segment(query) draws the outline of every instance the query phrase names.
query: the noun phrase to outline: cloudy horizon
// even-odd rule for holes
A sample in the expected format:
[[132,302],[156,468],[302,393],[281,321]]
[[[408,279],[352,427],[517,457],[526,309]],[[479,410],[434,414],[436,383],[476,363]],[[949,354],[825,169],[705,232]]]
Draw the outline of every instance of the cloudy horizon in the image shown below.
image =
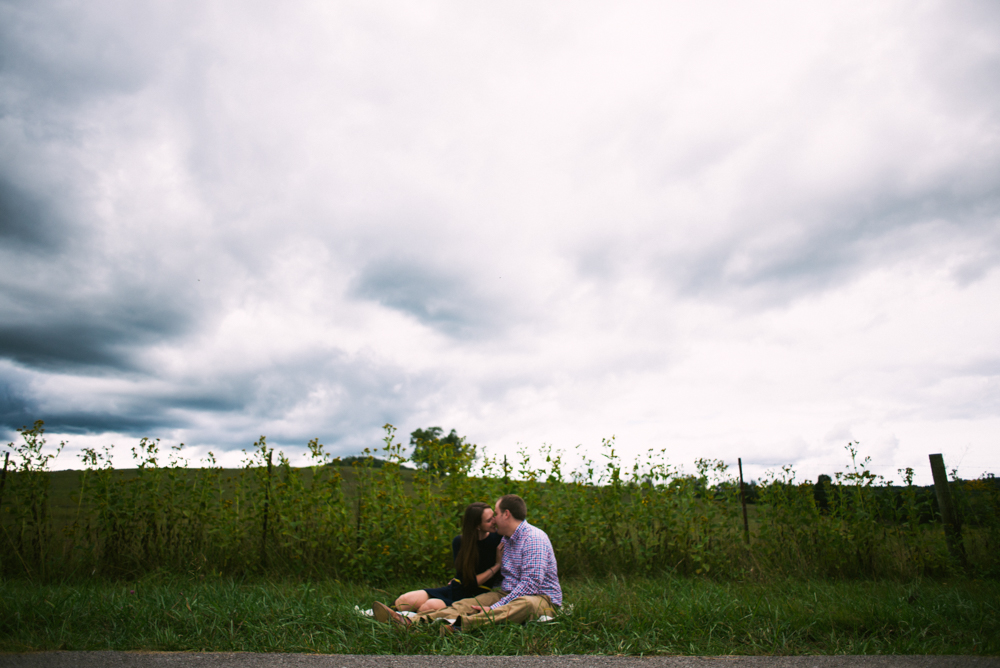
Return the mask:
[[938,452],[966,478],[1000,470],[1000,308],[1000,206],[1000,6],[990,2],[646,3],[601,4],[342,2],[271,6],[233,2],[115,3],[0,2],[0,424],[11,442],[19,426],[44,419],[50,443],[69,442],[55,468],[79,468],[79,449],[115,443],[121,456],[142,435],[188,445],[195,460],[209,450],[233,466],[259,436],[299,457],[312,437],[340,456],[378,445],[383,423],[393,423],[404,443],[411,430],[436,424],[500,455],[546,445],[596,454],[604,437],[628,457],[664,447],[671,462],[689,468],[695,457],[743,460],[751,478],[787,463],[806,479],[845,468],[847,443],[856,441],[882,476],[911,465],[929,483],[928,453]]

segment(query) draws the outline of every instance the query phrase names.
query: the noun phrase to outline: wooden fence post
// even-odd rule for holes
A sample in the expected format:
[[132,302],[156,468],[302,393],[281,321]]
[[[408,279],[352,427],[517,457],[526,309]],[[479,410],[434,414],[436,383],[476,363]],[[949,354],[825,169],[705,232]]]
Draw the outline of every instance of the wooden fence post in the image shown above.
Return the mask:
[[744,483],[741,458],[738,458],[738,463],[740,479],[740,497],[742,508],[745,540],[748,545],[750,541],[746,499],[744,489]]
[[950,553],[964,568],[967,564],[962,535],[961,522],[953,503],[945,466],[942,454],[930,454],[929,458],[932,471],[936,495],[945,532],[947,546]]

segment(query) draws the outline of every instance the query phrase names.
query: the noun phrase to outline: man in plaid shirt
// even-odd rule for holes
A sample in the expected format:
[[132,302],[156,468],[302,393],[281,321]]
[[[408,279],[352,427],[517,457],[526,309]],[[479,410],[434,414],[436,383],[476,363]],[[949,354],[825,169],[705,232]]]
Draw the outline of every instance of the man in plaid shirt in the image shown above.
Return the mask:
[[[487,592],[476,597],[457,601],[448,607],[416,616],[415,621],[441,619],[451,623],[443,629],[451,630],[455,627],[467,630],[486,623],[512,622],[521,623],[543,616],[554,616],[556,607],[562,605],[562,593],[558,577],[557,565],[551,543],[546,533],[526,522],[526,504],[521,497],[511,494],[499,498],[495,508],[494,521],[498,533],[504,536],[501,543],[503,580],[499,591]],[[382,621],[392,621],[405,626],[412,622],[377,602],[373,608],[376,617]]]

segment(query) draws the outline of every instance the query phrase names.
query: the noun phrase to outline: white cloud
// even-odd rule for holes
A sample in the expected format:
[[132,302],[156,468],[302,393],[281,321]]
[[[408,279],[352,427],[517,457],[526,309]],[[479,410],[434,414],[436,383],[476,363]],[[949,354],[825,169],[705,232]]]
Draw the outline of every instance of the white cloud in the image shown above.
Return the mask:
[[381,424],[452,427],[496,451],[513,452],[515,443],[593,446],[612,433],[626,452],[666,446],[674,459],[744,457],[752,475],[783,461],[811,476],[843,463],[842,445],[854,438],[891,467],[922,464],[948,429],[969,460],[988,468],[997,417],[997,322],[988,305],[997,301],[1000,252],[999,14],[990,3],[868,4],[736,3],[599,5],[343,3],[271,7],[219,2],[187,6],[141,3],[124,12],[41,3],[3,6],[0,68],[1,234],[0,412],[8,428],[41,417],[80,440],[151,435],[204,447],[248,446],[262,432],[287,448],[318,435],[347,453],[374,441]]

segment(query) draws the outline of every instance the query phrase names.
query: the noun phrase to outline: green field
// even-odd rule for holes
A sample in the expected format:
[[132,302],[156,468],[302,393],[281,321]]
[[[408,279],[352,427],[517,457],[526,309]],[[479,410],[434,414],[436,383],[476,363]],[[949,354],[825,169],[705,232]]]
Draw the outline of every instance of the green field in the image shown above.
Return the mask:
[[[93,504],[81,496],[80,491],[84,476],[93,473],[81,470],[61,470],[49,472],[50,485],[49,510],[54,529],[59,533],[66,527],[93,513]],[[355,498],[358,477],[353,466],[338,467],[338,472],[342,477],[341,484],[346,498]],[[220,498],[231,501],[235,493],[235,482],[242,470],[238,469],[220,469],[220,476],[224,492]],[[136,480],[139,473],[138,469],[115,469],[116,478],[119,484],[128,485]],[[400,471],[407,493],[412,493],[413,485],[414,471],[405,468]],[[312,468],[301,468],[296,470],[306,486],[312,485],[314,472]],[[178,470],[178,474],[187,478],[189,484],[195,482],[201,471],[195,468]]]
[[[721,462],[701,459],[689,475],[669,465],[662,450],[630,464],[618,459],[611,441],[577,471],[563,471],[562,454],[548,447],[522,452],[518,462],[479,460],[432,448],[426,469],[407,469],[391,427],[378,454],[342,467],[310,442],[316,465],[297,469],[260,439],[243,469],[186,468],[154,441],[142,441],[134,469],[113,469],[108,452],[89,452],[85,471],[48,472],[43,431],[27,431],[0,508],[0,651],[117,649],[353,653],[600,654],[1000,654],[1000,489],[992,477],[950,483],[965,524],[959,548],[947,544],[931,493],[910,483],[897,487],[872,474],[851,443],[846,470],[822,485],[798,482],[788,467],[753,486],[745,533],[738,482]],[[525,497],[531,522],[551,535],[571,612],[550,623],[484,629],[450,638],[378,624],[354,611],[412,588],[437,585],[450,575],[450,541],[470,500],[492,500],[509,491]]]
[[1000,585],[995,581],[952,580],[903,583],[832,581],[715,582],[699,578],[629,578],[571,579],[564,582],[565,599],[574,609],[553,623],[500,626],[442,638],[435,629],[411,631],[380,624],[355,613],[354,605],[369,609],[373,600],[388,602],[400,591],[439,582],[400,582],[384,588],[331,580],[281,581],[186,578],[156,574],[128,584],[94,580],[83,583],[39,585],[22,580],[0,581],[0,651],[104,650],[304,652],[367,654],[613,654],[636,655],[677,654],[705,655],[756,654],[1000,654]]
[[470,500],[493,500],[505,493],[518,493],[528,501],[529,520],[551,536],[562,574],[573,577],[688,575],[720,580],[833,579],[887,579],[905,583],[920,578],[1000,578],[1000,486],[993,477],[949,483],[964,524],[961,542],[948,545],[932,493],[909,482],[899,487],[871,473],[855,444],[848,444],[846,468],[823,483],[799,482],[787,466],[750,488],[749,531],[745,532],[738,480],[721,461],[698,459],[694,474],[672,467],[661,449],[630,463],[622,461],[610,440],[575,470],[565,471],[562,453],[547,446],[522,452],[510,465],[437,441],[425,443],[426,467],[415,470],[404,467],[403,448],[388,425],[383,447],[346,466],[328,456],[316,440],[308,443],[314,466],[294,467],[260,438],[241,469],[186,468],[179,450],[160,451],[159,443],[145,438],[134,451],[136,468],[114,470],[109,451],[85,450],[86,471],[50,472],[42,424],[23,431],[0,511],[0,575],[43,582],[69,576],[132,579],[159,572],[202,576],[323,578],[372,583],[426,578],[437,581],[450,573],[450,539],[457,533],[461,511]]

